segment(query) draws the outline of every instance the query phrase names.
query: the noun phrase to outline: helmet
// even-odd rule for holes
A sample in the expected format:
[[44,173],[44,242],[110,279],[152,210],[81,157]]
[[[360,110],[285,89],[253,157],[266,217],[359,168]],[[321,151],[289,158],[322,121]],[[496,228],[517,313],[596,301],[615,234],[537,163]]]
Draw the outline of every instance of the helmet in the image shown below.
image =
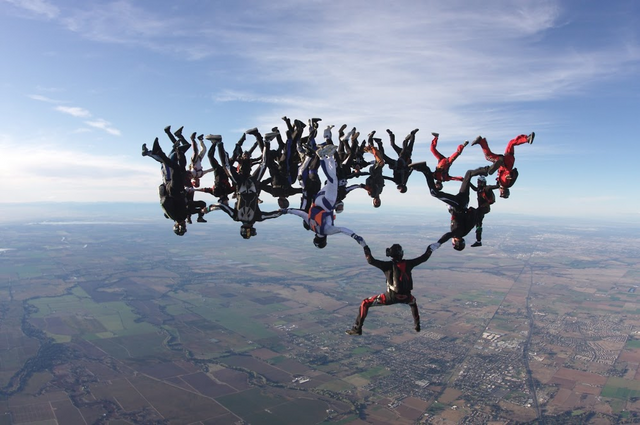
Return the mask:
[[372,198],[372,201],[374,208],[379,208],[381,205],[381,199],[379,197],[376,197]]
[[183,222],[175,222],[173,228],[174,233],[179,236],[183,236],[187,231],[186,224]]
[[327,239],[326,236],[315,235],[313,242],[316,247],[320,249],[324,248],[325,247],[327,243]]
[[240,231],[241,236],[245,239],[249,239],[252,236],[256,236],[257,232],[255,228],[250,226],[241,226]]
[[478,176],[477,180],[477,184],[479,185],[483,184],[482,185],[486,184],[486,178],[483,176]]
[[279,208],[280,208],[284,209],[289,207],[290,205],[290,204],[287,198],[283,197],[279,197],[277,201]]
[[386,256],[390,257],[394,259],[398,260],[402,259],[404,254],[402,246],[398,244],[393,244],[392,246],[386,249]]
[[336,213],[340,213],[343,212],[344,208],[344,203],[340,201],[341,202],[336,203],[335,207],[334,209]]
[[466,244],[464,238],[454,238],[452,241],[453,247],[455,250],[460,251],[464,250]]
[[443,185],[442,181],[438,180],[435,180],[435,187],[437,191],[441,191],[443,189]]

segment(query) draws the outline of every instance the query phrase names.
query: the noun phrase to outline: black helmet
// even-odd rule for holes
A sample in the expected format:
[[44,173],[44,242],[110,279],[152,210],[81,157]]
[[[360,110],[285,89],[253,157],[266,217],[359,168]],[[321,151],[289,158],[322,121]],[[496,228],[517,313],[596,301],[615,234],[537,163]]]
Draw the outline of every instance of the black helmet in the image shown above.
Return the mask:
[[325,247],[327,243],[327,239],[326,236],[315,235],[313,242],[316,247],[320,249],[324,248]]
[[464,238],[455,238],[452,240],[453,248],[456,250],[460,251],[464,250],[466,244]]
[[257,233],[256,229],[253,227],[241,226],[240,231],[241,236],[245,239],[249,239],[251,236],[255,236]]
[[290,205],[290,204],[287,198],[283,197],[279,197],[277,201],[279,208],[285,209],[289,207]]
[[176,222],[175,224],[174,222],[173,230],[175,234],[179,236],[183,236],[187,231],[186,224],[183,222],[180,223]]
[[390,257],[394,259],[398,260],[402,259],[404,254],[402,246],[398,244],[393,244],[392,246],[386,249],[386,256]]

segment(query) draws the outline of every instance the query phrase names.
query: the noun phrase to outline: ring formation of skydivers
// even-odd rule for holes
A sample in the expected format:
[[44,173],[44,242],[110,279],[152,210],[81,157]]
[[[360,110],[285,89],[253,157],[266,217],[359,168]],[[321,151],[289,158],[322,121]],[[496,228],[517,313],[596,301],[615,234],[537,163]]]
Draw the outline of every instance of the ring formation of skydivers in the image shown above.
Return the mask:
[[[355,323],[346,333],[350,335],[360,335],[369,307],[401,303],[410,305],[416,331],[420,332],[420,321],[416,299],[411,293],[413,286],[411,271],[416,266],[426,261],[441,244],[451,239],[454,249],[460,251],[465,248],[465,236],[475,228],[476,241],[470,246],[482,247],[482,223],[496,199],[493,191],[498,188],[501,198],[507,198],[518,176],[514,153],[515,146],[533,142],[535,133],[519,135],[509,142],[503,155],[492,153],[484,137],[478,136],[471,145],[479,145],[490,165],[468,170],[464,176],[449,176],[449,168],[469,142],[465,140],[450,157],[446,157],[437,150],[439,133],[432,133],[431,151],[438,161],[434,171],[424,162],[411,162],[417,129],[410,132],[398,147],[393,131],[386,130],[395,157],[387,156],[381,138],[375,138],[376,131],[370,132],[365,140],[359,141],[360,134],[355,127],[345,133],[346,124],[339,127],[337,145],[333,139],[333,124],[323,129],[323,141],[317,142],[320,118],[309,119],[308,125],[297,119],[292,122],[286,115],[283,119],[287,128],[284,139],[277,126],[263,136],[256,128],[248,129],[236,143],[230,157],[220,136],[191,133],[190,142],[182,135],[182,127],[172,133],[170,125],[163,129],[173,145],[169,155],[164,152],[156,138],[150,151],[144,143],[141,155],[150,157],[161,163],[162,181],[159,187],[160,203],[166,218],[173,220],[175,235],[184,236],[193,214],[197,215],[197,222],[206,222],[204,216],[211,211],[221,210],[241,224],[240,233],[245,240],[257,235],[255,223],[289,214],[300,216],[304,228],[314,233],[314,245],[321,249],[327,245],[327,236],[342,233],[348,235],[362,246],[367,262],[383,271],[387,286],[385,292],[365,299],[361,303]],[[449,230],[427,248],[423,254],[413,259],[405,259],[402,247],[397,243],[386,249],[387,261],[376,259],[363,238],[350,229],[335,225],[336,213],[342,212],[347,194],[356,189],[365,189],[376,209],[381,205],[381,194],[386,181],[392,181],[400,193],[406,193],[408,179],[413,170],[424,175],[430,195],[447,204],[451,217]],[[277,198],[279,210],[262,212],[260,196],[262,190]],[[204,192],[217,198],[217,202],[209,205],[203,201],[194,199],[195,192]],[[443,192],[443,182],[461,181],[458,193]],[[201,187],[201,180],[207,173],[213,173],[213,185]],[[300,195],[300,208],[290,208],[289,197]],[[469,206],[470,189],[477,193],[477,207]],[[247,151],[242,148],[248,134],[256,141]],[[364,183],[348,185],[349,179],[367,176]],[[485,177],[497,172],[496,184],[488,185]],[[205,169],[202,162],[206,154],[210,167]],[[191,147],[192,154],[187,165],[186,153]],[[236,199],[233,206],[229,205],[230,197]],[[320,168],[326,181],[321,183]],[[389,169],[391,175],[384,175],[385,168]],[[476,186],[470,181],[477,175]],[[211,144],[207,150],[205,139]]]

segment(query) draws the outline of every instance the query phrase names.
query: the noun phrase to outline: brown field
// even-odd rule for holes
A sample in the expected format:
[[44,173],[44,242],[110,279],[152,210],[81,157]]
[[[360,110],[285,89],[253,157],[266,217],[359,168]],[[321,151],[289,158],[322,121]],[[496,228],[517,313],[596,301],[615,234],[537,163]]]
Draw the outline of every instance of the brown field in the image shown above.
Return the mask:
[[223,415],[228,413],[226,409],[213,400],[195,393],[184,390],[144,376],[138,376],[129,380],[136,390],[140,392],[153,408],[172,423],[187,423],[199,420]]
[[132,385],[130,381],[126,379],[120,379],[89,386],[97,399],[108,399],[114,401],[123,407],[126,411],[134,411],[149,407],[149,403],[144,398]]
[[215,379],[230,386],[238,391],[246,390],[252,388],[248,382],[248,378],[246,373],[226,368],[224,368],[211,373]]
[[214,381],[206,374],[202,372],[182,376],[182,379],[199,393],[208,397],[215,398],[224,395],[236,392],[237,391],[226,384],[220,384]]
[[602,386],[606,383],[607,379],[606,377],[592,373],[579,371],[565,368],[561,368],[555,373],[554,378],[563,379],[577,383],[588,384],[596,386]]
[[439,398],[438,401],[441,403],[446,404],[450,404],[456,400],[463,394],[461,391],[451,388],[447,388],[444,392]]

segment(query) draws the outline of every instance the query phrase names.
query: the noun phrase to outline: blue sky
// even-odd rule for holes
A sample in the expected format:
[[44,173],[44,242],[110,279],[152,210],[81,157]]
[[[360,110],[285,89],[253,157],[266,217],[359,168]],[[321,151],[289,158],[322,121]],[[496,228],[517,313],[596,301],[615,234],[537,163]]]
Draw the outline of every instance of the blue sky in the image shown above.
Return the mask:
[[[634,0],[598,1],[324,1],[320,0],[230,1],[108,1],[0,0],[0,55],[0,94],[3,203],[38,202],[107,201],[156,202],[160,173],[156,162],[140,156],[140,146],[158,137],[168,149],[164,126],[185,126],[185,133],[220,133],[229,147],[244,130],[256,126],[265,133],[273,126],[285,127],[279,117],[322,118],[321,124],[350,125],[366,134],[375,129],[385,139],[387,127],[401,137],[419,127],[413,160],[435,161],[428,149],[432,130],[441,133],[439,149],[449,155],[462,141],[484,135],[495,152],[502,152],[508,141],[517,134],[536,132],[535,144],[516,147],[516,165],[521,173],[509,200],[499,199],[494,208],[506,213],[593,217],[616,221],[640,222],[640,198],[635,175],[640,157],[640,3]],[[422,175],[412,175],[408,192],[400,196],[391,185],[384,190],[381,215],[389,205],[444,210],[444,205],[427,195]],[[468,146],[450,170],[454,176],[487,163],[478,146]],[[369,203],[365,195],[357,193],[346,202]],[[444,190],[457,192],[457,184],[451,181]]]

